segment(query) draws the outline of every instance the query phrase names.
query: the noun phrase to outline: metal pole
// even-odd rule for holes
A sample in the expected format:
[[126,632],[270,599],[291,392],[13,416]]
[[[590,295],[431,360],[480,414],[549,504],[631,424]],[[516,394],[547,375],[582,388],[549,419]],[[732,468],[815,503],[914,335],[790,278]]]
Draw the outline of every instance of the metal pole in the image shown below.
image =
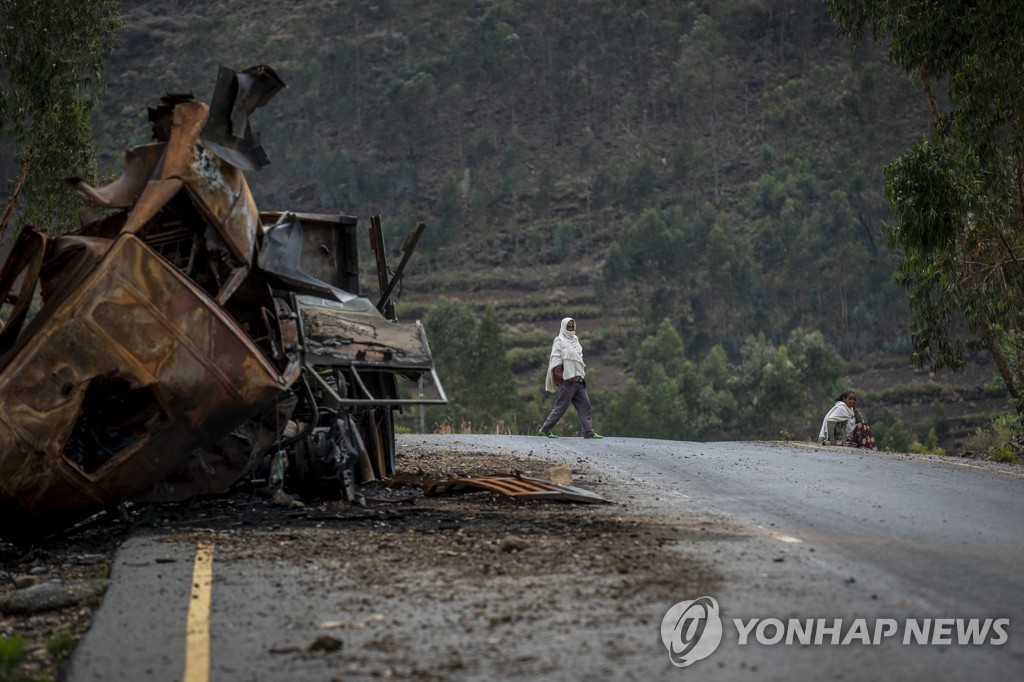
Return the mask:
[[[419,431],[421,434],[426,433],[425,422],[425,405],[420,401],[419,408],[420,429]],[[424,397],[423,375],[420,375],[418,382],[419,399],[422,401]]]

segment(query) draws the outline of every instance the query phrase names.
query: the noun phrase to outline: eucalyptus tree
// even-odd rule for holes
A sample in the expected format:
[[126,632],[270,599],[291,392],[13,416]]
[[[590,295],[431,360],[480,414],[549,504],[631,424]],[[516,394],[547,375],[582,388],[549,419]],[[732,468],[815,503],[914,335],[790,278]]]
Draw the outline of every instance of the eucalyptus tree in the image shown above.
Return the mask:
[[689,33],[680,39],[680,56],[674,65],[677,78],[676,86],[687,110],[691,111],[702,123],[701,128],[710,158],[712,173],[712,193],[715,203],[719,202],[722,179],[723,155],[723,106],[721,93],[729,76],[725,39],[718,24],[710,14],[699,14],[695,20]]
[[913,322],[914,359],[922,366],[960,368],[967,348],[985,348],[991,353],[1019,415],[1024,416],[1024,192],[1024,56],[1024,4],[1017,2],[965,3],[954,0],[907,2],[900,0],[828,0],[828,9],[842,34],[859,43],[867,34],[888,45],[890,57],[919,83],[933,118],[930,132],[885,169],[886,192],[895,217],[888,244],[903,257],[896,279],[909,290]]
[[18,170],[14,178],[3,178],[10,183],[10,194],[0,216],[0,237],[17,212],[19,222],[31,222],[41,228],[55,230],[72,215],[77,202],[62,180],[72,174],[91,179],[95,172],[95,145],[88,117],[101,92],[103,62],[113,50],[115,34],[121,23],[117,0],[0,0],[0,136],[15,148]]
[[[455,426],[461,423],[480,428],[512,423],[518,419],[523,406],[516,389],[515,378],[507,354],[504,337],[493,306],[487,305],[479,313],[469,304],[441,297],[426,314],[424,323],[430,339],[434,359],[450,401],[446,406],[429,408],[430,419],[438,424],[446,423]],[[537,361],[546,367],[547,356]]]

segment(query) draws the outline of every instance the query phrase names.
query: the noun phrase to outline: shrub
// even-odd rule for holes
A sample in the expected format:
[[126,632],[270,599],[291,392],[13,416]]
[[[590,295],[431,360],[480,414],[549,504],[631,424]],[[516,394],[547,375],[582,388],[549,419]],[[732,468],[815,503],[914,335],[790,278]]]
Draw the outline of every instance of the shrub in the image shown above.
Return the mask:
[[49,637],[46,642],[46,648],[49,654],[56,660],[62,660],[68,655],[76,643],[75,635],[65,632],[63,633],[57,633]]
[[882,442],[882,449],[887,451],[906,452],[910,450],[911,437],[907,430],[905,425],[902,420],[897,419],[885,432],[884,438]]
[[27,659],[29,655],[20,634],[16,633],[13,636],[0,638],[0,682],[33,682],[34,679],[23,674],[20,669],[22,665]]
[[973,435],[967,437],[964,441],[964,449],[969,452],[987,452],[994,456],[997,450],[1006,445],[1021,429],[1019,420],[1015,414],[1005,414],[994,417],[989,425],[984,427],[978,427]]
[[1016,464],[1020,463],[1020,460],[1013,450],[1011,446],[1007,445],[1002,445],[992,450],[989,456],[989,460],[996,462]]
[[524,372],[534,368],[540,370],[546,366],[550,350],[550,343],[542,347],[532,347],[528,348],[522,347],[508,349],[507,356],[512,370],[517,373]]
[[924,442],[916,441],[910,445],[910,452],[918,454],[925,454],[946,455],[945,450],[938,445],[938,436],[936,428],[932,427],[929,431]]
[[938,446],[929,446],[918,441],[914,441],[909,447],[909,452],[917,454],[924,454],[945,455],[946,453],[944,449]]

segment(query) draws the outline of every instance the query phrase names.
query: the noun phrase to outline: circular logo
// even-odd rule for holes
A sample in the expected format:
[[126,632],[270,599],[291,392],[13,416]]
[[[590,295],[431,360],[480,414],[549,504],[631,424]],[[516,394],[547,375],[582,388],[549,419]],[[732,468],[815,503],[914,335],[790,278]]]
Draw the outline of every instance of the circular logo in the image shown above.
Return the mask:
[[671,607],[665,615],[661,625],[661,635],[664,646],[668,649],[670,660],[675,667],[686,667],[708,656],[715,651],[721,642],[723,631],[717,602],[713,597],[704,596],[694,600],[680,602]]

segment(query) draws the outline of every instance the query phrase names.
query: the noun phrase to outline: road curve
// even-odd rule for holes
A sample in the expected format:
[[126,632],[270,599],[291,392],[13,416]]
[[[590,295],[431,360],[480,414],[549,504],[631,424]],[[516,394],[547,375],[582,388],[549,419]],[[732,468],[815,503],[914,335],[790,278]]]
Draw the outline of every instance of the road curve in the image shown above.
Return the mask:
[[[617,654],[596,668],[603,679],[682,680],[697,675],[703,680],[910,680],[1017,679],[1024,675],[1024,542],[1024,477],[1017,467],[791,443],[696,443],[617,438],[599,440],[479,435],[400,435],[398,469],[404,449],[420,448],[503,454],[570,464],[579,480],[618,503],[623,515],[677,521],[708,519],[708,540],[664,545],[664,552],[711,565],[721,578],[713,595],[677,593],[663,603],[645,605],[649,611],[619,643]],[[111,587],[89,633],[75,651],[66,679],[72,682],[102,679],[181,679],[191,562],[160,560],[175,547],[146,541],[128,545],[118,558]],[[296,623],[311,605],[289,587],[304,581],[293,565],[247,567],[214,565],[213,646],[223,672],[225,650],[233,650],[231,679],[290,679],[263,659],[245,653],[273,623]],[[711,595],[720,607],[721,645],[685,669],[671,664],[658,625],[674,603]],[[839,622],[836,644],[826,627],[817,644],[772,642],[779,626]],[[979,644],[959,644],[956,628],[974,619],[1002,622],[1003,638],[992,628]],[[944,628],[926,643],[903,643],[910,622]],[[459,621],[440,601],[418,607],[420,617],[444,613],[441,629]],[[305,657],[306,679],[341,679],[328,669],[315,674],[317,660]],[[567,666],[544,675],[544,680],[578,679],[580,671]],[[487,679],[528,679],[514,669],[487,669]],[[421,647],[426,659],[437,645],[427,636],[408,645]],[[474,679],[472,670],[450,670],[446,679]],[[250,623],[244,632],[231,632],[231,624]],[[563,646],[587,648],[570,637]],[[555,646],[542,636],[536,646]],[[362,679],[349,669],[343,679]]]
[[[612,493],[636,512],[682,518],[694,514],[718,516],[744,540],[699,544],[681,549],[712,561],[728,578],[717,598],[723,610],[725,632],[719,650],[689,670],[671,670],[663,680],[690,672],[715,679],[918,679],[941,680],[1022,678],[1024,667],[1024,470],[1016,466],[796,443],[713,442],[699,443],[619,438],[590,441],[578,438],[545,439],[514,436],[409,436],[444,447],[518,452],[599,470],[622,487]],[[872,629],[880,619],[896,620],[900,630],[877,645],[854,638],[847,646],[749,643],[741,647],[733,618],[748,624],[751,619],[844,619],[840,642],[859,617]],[[907,619],[1009,619],[1006,642],[998,645],[930,644],[902,644]],[[702,596],[680,594],[680,601]]]

